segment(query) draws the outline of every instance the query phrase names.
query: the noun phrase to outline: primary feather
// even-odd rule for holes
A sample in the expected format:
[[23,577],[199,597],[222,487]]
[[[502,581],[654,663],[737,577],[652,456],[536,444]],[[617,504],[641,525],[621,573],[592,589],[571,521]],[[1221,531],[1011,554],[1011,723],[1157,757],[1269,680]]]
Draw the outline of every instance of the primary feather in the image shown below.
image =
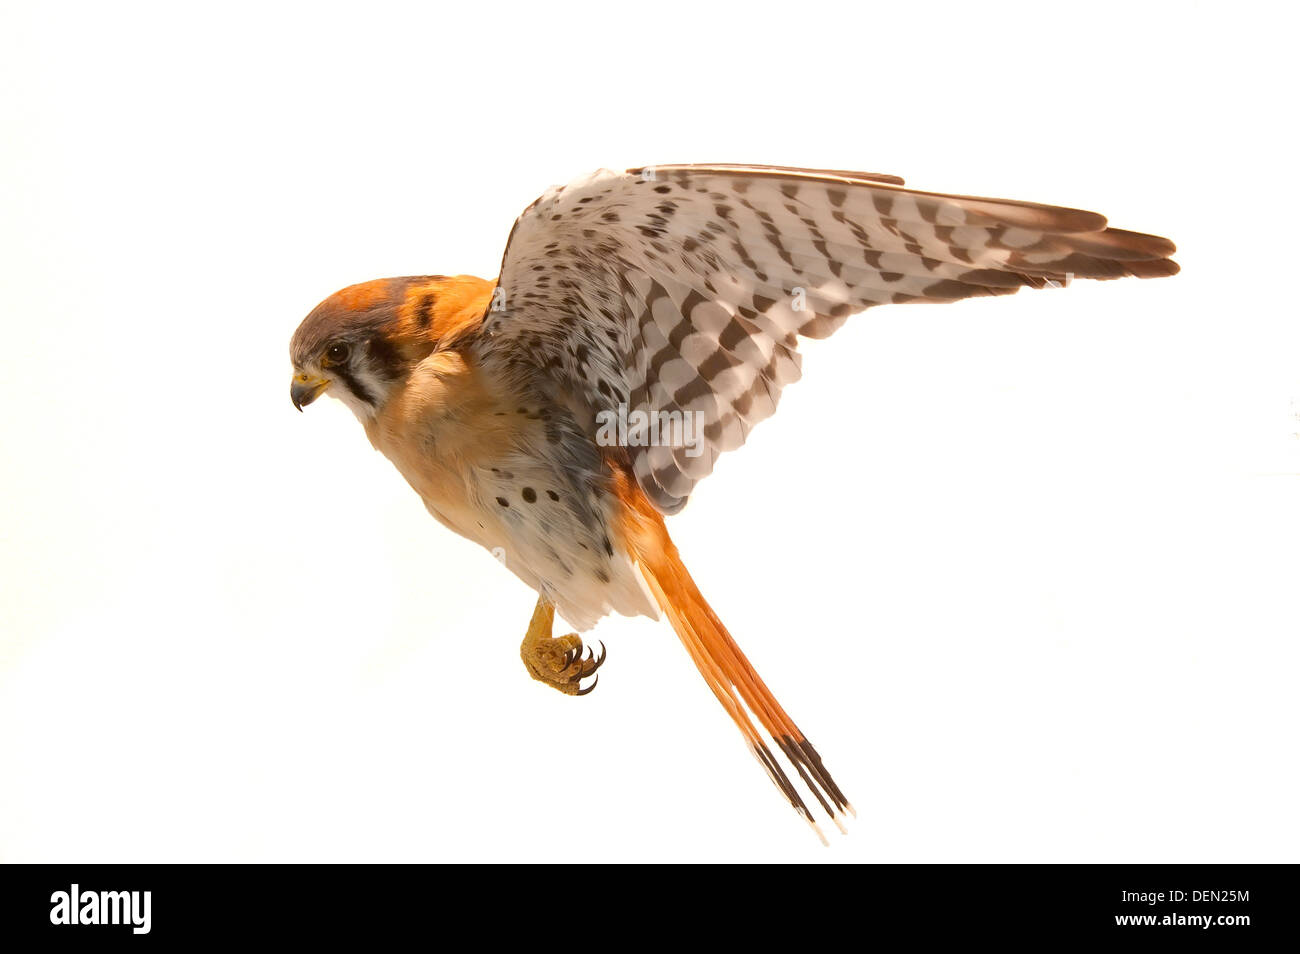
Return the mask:
[[628,447],[635,479],[665,514],[678,511],[721,454],[743,444],[751,428],[775,411],[782,388],[800,377],[799,337],[826,337],[855,312],[880,304],[949,302],[1082,278],[1159,277],[1177,273],[1173,243],[1160,237],[1110,228],[1097,213],[1018,201],[910,191],[898,177],[870,173],[716,164],[645,167],[621,173],[603,171],[546,192],[517,220],[504,256],[496,298],[484,321],[483,355],[521,374],[550,376],[559,392],[577,394],[588,409],[660,418],[689,412],[702,424],[702,446],[691,448],[665,443]]

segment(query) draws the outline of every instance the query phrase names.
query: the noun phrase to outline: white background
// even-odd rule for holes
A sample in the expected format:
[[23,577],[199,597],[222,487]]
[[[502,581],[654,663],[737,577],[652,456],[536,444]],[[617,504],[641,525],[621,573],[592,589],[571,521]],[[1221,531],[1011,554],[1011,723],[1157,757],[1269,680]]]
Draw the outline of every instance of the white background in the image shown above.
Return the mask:
[[[1300,331],[1294,303],[1294,28],[1249,5],[978,5],[875,11],[862,4],[335,5],[5,4],[0,36],[0,306],[3,310],[0,582],[0,861],[287,860],[1298,861],[1296,737],[1300,554]],[[772,789],[665,624],[612,618],[594,630],[611,653],[596,693],[575,701],[530,681],[516,655],[535,597],[484,552],[438,527],[340,403],[324,400],[300,417],[288,402],[287,338],[305,313],[335,288],[372,277],[437,272],[494,275],[513,217],[545,187],[600,167],[721,159],[902,173],[914,187],[1031,199],[1102,211],[1117,225],[1172,236],[1184,272],[1174,280],[1088,284],[950,306],[876,309],[805,349],[804,378],[742,452],[727,457],[670,527],[702,588],[860,809],[850,835],[823,850]]]

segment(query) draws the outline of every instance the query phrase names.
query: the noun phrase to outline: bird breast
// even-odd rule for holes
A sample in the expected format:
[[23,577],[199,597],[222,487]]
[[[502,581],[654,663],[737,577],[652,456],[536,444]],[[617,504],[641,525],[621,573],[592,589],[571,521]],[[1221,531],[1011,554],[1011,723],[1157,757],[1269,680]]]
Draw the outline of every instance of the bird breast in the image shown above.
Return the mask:
[[459,353],[435,354],[416,368],[366,428],[373,445],[387,456],[421,497],[430,513],[448,528],[490,550],[511,572],[556,605],[562,615],[581,630],[611,611],[657,617],[657,608],[615,531],[619,506],[610,470],[591,437],[567,409],[494,380]]

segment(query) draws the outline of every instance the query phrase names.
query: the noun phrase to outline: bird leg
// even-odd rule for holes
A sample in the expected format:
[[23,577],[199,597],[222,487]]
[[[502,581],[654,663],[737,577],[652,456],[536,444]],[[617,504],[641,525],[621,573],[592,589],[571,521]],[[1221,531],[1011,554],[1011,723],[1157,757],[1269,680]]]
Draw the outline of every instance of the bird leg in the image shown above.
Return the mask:
[[520,649],[520,655],[528,671],[533,678],[569,695],[585,695],[595,688],[596,680],[585,688],[580,688],[580,680],[594,674],[607,657],[602,642],[599,656],[594,656],[588,647],[584,658],[584,643],[576,633],[558,637],[551,637],[555,607],[540,596]]

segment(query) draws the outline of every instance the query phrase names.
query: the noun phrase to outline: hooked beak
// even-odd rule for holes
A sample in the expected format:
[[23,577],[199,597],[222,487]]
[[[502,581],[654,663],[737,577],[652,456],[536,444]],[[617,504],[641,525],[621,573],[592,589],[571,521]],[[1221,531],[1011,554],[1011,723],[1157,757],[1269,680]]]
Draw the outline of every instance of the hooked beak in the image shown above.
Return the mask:
[[291,399],[294,406],[301,412],[304,406],[311,404],[329,385],[329,378],[314,377],[305,373],[296,373],[291,383]]

